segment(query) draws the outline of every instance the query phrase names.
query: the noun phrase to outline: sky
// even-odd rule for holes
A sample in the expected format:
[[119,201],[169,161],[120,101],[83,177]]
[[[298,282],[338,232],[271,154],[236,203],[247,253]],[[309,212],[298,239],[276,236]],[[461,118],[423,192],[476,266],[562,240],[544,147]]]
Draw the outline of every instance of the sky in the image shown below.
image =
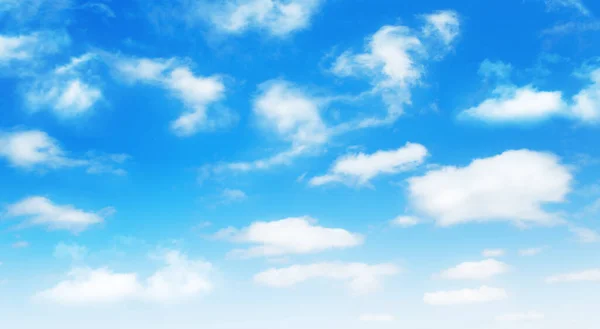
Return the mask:
[[0,0],[0,327],[15,329],[55,328],[236,329],[362,329],[385,328],[430,329],[595,329],[599,327],[600,257],[600,2],[590,0],[420,1],[374,0]]

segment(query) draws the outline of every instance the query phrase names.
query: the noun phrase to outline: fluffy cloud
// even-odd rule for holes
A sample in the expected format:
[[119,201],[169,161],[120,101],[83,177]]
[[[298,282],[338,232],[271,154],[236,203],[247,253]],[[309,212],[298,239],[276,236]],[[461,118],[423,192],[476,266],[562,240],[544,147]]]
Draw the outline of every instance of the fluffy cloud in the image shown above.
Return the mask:
[[492,122],[523,121],[530,121],[537,120],[559,114],[566,110],[566,105],[562,99],[562,93],[557,91],[550,92],[540,91],[536,90],[533,86],[527,86],[520,88],[503,86],[497,89],[493,92],[494,96],[486,100],[480,104],[464,111],[462,115]]
[[505,250],[501,249],[487,249],[483,251],[482,254],[485,257],[500,257],[505,255]]
[[331,71],[336,75],[342,77],[363,77],[368,79],[373,87],[370,93],[380,94],[388,107],[388,114],[385,120],[367,120],[374,124],[393,122],[403,111],[403,106],[411,103],[411,97],[410,88],[416,85],[420,82],[425,70],[425,60],[437,57],[444,51],[432,45],[431,38],[442,40],[446,49],[459,34],[459,22],[457,14],[451,11],[442,11],[424,16],[426,24],[420,33],[405,26],[395,25],[385,25],[369,38],[364,53],[355,53],[349,50],[343,53],[334,61]]
[[546,278],[546,283],[555,283],[578,282],[600,282],[600,269],[592,269],[584,271],[568,273],[564,274],[556,275]]
[[591,83],[574,96],[572,100],[571,113],[577,118],[588,123],[596,123],[600,122],[600,69],[595,69],[588,74],[587,77]]
[[263,30],[274,36],[280,37],[284,37],[294,32],[304,29],[308,27],[311,19],[319,8],[323,0],[233,0],[207,8],[205,3],[201,9],[199,6],[198,11],[203,11],[203,15],[207,16],[212,25],[219,31],[231,34],[240,34],[250,30]]
[[600,122],[600,69],[592,70],[583,76],[591,82],[568,101],[561,91],[541,91],[530,85],[519,87],[504,81],[508,75],[510,67],[502,63],[493,63],[487,60],[481,64],[480,71],[486,80],[491,74],[497,76],[502,82],[493,91],[491,96],[479,104],[461,112],[460,116],[490,122],[500,122],[509,123],[538,121],[552,117],[570,118],[586,123],[592,124]]
[[257,244],[258,246],[231,251],[233,255],[244,257],[275,256],[290,254],[307,254],[320,252],[331,249],[340,249],[353,247],[362,244],[364,240],[362,236],[347,231],[339,228],[328,228],[316,225],[316,220],[309,217],[301,217],[297,218],[290,218],[269,222],[257,222],[241,230],[230,228],[223,230],[214,235],[218,238],[226,239],[236,243]]
[[255,99],[253,105],[253,112],[260,121],[269,128],[274,130],[280,137],[298,147],[316,145],[324,143],[328,137],[326,126],[321,117],[320,112],[320,101],[309,95],[304,91],[290,83],[282,80],[276,80],[263,83],[260,87],[260,93]]
[[460,30],[460,23],[458,15],[455,11],[446,10],[444,11],[439,11],[425,16],[425,18],[427,25],[423,28],[425,35],[438,34],[439,36],[446,45],[450,45],[459,34]]
[[212,289],[212,284],[209,278],[212,268],[212,264],[201,261],[190,260],[184,255],[177,251],[169,251],[162,257],[166,265],[144,280],[140,280],[139,275],[135,273],[116,273],[106,268],[95,269],[85,268],[77,268],[68,273],[68,278],[49,289],[36,294],[34,298],[43,301],[49,301],[64,304],[78,304],[109,303],[129,301],[147,301],[165,303],[180,301],[209,293]]
[[389,314],[363,314],[359,316],[359,320],[365,322],[392,322],[396,319],[393,315]]
[[26,219],[23,225],[27,225],[44,226],[54,230],[68,230],[77,233],[87,229],[90,226],[99,224],[103,222],[105,217],[113,213],[114,209],[110,208],[106,208],[98,212],[88,212],[78,209],[71,205],[57,205],[53,203],[47,198],[38,196],[29,197],[7,207],[6,216],[10,218],[24,218]]
[[511,313],[498,316],[496,318],[497,321],[506,322],[516,322],[531,321],[535,321],[544,319],[544,314],[537,312],[528,312],[524,313]]
[[129,83],[143,83],[152,84],[166,89],[176,98],[183,102],[188,110],[171,123],[171,128],[176,135],[183,136],[190,136],[202,130],[211,130],[228,126],[237,120],[237,116],[232,111],[215,105],[225,97],[225,87],[222,77],[216,75],[205,77],[195,75],[188,66],[182,64],[176,58],[168,59],[126,58],[108,56],[119,76]]
[[444,167],[430,171],[423,176],[410,178],[408,182],[411,201],[415,208],[437,220],[439,225],[446,226],[470,222],[501,220],[521,224],[552,224],[559,221],[557,215],[547,212],[542,208],[545,204],[563,202],[569,190],[572,177],[567,167],[561,164],[558,158],[553,154],[524,150],[511,150],[492,157],[473,160],[467,167]]
[[46,74],[41,74],[29,85],[25,94],[25,99],[27,104],[34,112],[43,109],[49,109],[58,116],[62,118],[71,118],[76,117],[88,112],[93,109],[94,105],[102,99],[102,91],[97,87],[91,84],[86,76],[86,69],[93,63],[96,58],[94,54],[89,53],[78,57],[72,58],[68,64],[59,67]]
[[424,303],[432,305],[450,305],[469,304],[493,302],[502,300],[507,298],[508,296],[504,289],[485,286],[483,286],[477,289],[468,289],[449,291],[441,291],[424,294]]
[[29,34],[19,35],[0,35],[0,68],[7,64],[16,65],[15,62],[19,62],[35,60],[44,55],[55,53],[71,41],[65,34],[56,32],[46,31],[41,31]]
[[69,157],[57,141],[42,131],[36,130],[26,130],[7,133],[0,133],[0,157],[4,157],[12,166],[29,170],[42,169],[55,169],[69,167],[85,167],[90,174],[110,173],[120,175],[126,174],[125,170],[114,167],[126,161],[130,157],[124,154],[117,154],[99,155],[89,151],[84,157],[76,158]]
[[343,281],[347,282],[352,292],[358,294],[364,294],[372,292],[380,288],[383,278],[399,273],[399,268],[392,264],[385,264],[371,265],[360,263],[316,263],[307,265],[295,265],[285,268],[274,268],[258,274],[254,276],[254,281],[257,283],[277,288],[289,287],[309,280],[318,279],[326,279]]
[[377,176],[385,174],[393,174],[412,169],[418,165],[422,164],[428,153],[427,149],[422,145],[413,143],[407,143],[406,145],[396,150],[386,151],[378,151],[372,154],[366,154],[362,153],[347,155],[337,159],[327,175],[312,178],[309,183],[314,186],[322,185],[335,182],[342,182],[348,184],[364,185]]
[[417,225],[422,221],[417,217],[413,216],[399,216],[397,217],[391,221],[391,225],[395,226],[406,227],[404,228],[409,227]]
[[488,259],[478,262],[465,262],[460,264],[455,267],[445,270],[438,275],[442,278],[453,280],[484,280],[492,278],[495,276],[503,274],[509,271],[509,266],[502,262],[492,259]]

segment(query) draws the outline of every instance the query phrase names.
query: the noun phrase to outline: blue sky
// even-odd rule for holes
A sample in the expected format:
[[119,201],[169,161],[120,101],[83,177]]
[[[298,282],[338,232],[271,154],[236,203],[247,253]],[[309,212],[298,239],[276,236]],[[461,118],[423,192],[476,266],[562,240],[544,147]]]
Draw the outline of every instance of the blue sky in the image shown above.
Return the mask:
[[360,328],[594,329],[600,322],[595,306],[600,290],[600,224],[600,150],[597,146],[600,115],[600,4],[583,0],[437,1],[281,0],[156,0],[150,1],[0,0],[0,328],[124,328],[299,329]]

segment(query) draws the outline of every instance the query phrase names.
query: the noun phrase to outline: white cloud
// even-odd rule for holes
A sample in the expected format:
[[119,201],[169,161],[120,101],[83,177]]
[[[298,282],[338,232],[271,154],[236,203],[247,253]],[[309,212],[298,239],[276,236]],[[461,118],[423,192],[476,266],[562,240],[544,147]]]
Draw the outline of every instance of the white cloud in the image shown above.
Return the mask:
[[[363,77],[369,79],[373,89],[367,94],[379,94],[388,108],[388,113],[385,119],[367,119],[362,125],[367,126],[393,122],[403,111],[403,106],[411,104],[411,95],[410,88],[420,83],[425,71],[425,63],[426,59],[439,58],[440,53],[444,53],[459,33],[459,24],[458,15],[451,11],[443,11],[424,16],[426,24],[422,29],[422,35],[406,26],[396,25],[387,25],[382,27],[370,37],[363,53],[355,53],[349,50],[343,53],[334,61],[331,71],[336,75],[342,77]],[[431,37],[442,40],[445,45],[441,49],[430,42]]]
[[556,275],[546,278],[546,283],[556,283],[579,282],[600,282],[600,269],[592,269],[584,271],[568,273],[564,274]]
[[482,253],[483,256],[486,257],[491,258],[504,256],[505,254],[505,250],[501,249],[485,249]]
[[488,259],[478,262],[465,262],[460,264],[455,267],[445,270],[438,275],[442,278],[453,280],[486,280],[505,273],[509,272],[509,266],[502,262],[492,259]]
[[439,11],[425,16],[427,24],[423,29],[425,35],[435,34],[437,33],[446,45],[450,45],[459,34],[460,30],[460,23],[458,15],[455,11],[446,10],[444,11]]
[[301,217],[297,218],[290,218],[269,222],[256,222],[241,230],[230,228],[222,230],[216,233],[215,237],[229,240],[236,243],[256,244],[259,246],[235,250],[231,254],[243,257],[274,256],[279,256],[289,254],[305,254],[316,253],[331,249],[343,249],[361,245],[364,240],[361,235],[352,233],[340,228],[328,228],[316,225],[316,220],[309,217]]
[[342,182],[348,184],[364,185],[377,176],[385,174],[389,175],[412,169],[421,164],[429,153],[423,145],[412,143],[407,143],[406,145],[395,150],[385,151],[378,151],[372,154],[366,154],[362,153],[346,155],[336,160],[329,173],[323,176],[319,176],[315,177],[310,180],[310,185],[317,186],[337,182]]
[[531,248],[519,250],[519,255],[522,256],[534,256],[539,254],[545,249],[540,247],[538,248]]
[[546,6],[548,10],[555,10],[563,8],[571,8],[576,10],[583,15],[587,16],[591,15],[589,9],[585,6],[581,0],[545,0]]
[[566,100],[561,91],[540,91],[531,85],[520,87],[511,84],[506,81],[510,68],[508,64],[491,62],[487,60],[480,65],[480,73],[486,80],[491,76],[496,76],[501,82],[493,91],[491,96],[479,104],[461,112],[460,116],[490,122],[500,122],[509,123],[538,121],[552,117],[559,117],[568,118],[591,124],[600,123],[600,69],[594,69],[583,75],[591,83],[574,95],[570,101]]
[[60,282],[50,289],[42,291],[34,296],[35,300],[48,301],[64,304],[81,304],[110,303],[130,301],[148,301],[162,303],[169,303],[184,300],[209,293],[213,288],[209,277],[213,266],[207,262],[190,260],[184,255],[177,251],[167,251],[163,257],[165,265],[150,276],[145,280],[140,280],[138,273],[116,273],[106,268],[95,269],[85,268],[77,268],[68,273],[68,279]]
[[19,35],[0,35],[0,66],[10,63],[12,65],[17,61],[30,61],[38,58],[44,55],[55,53],[61,48],[70,42],[69,37],[62,33],[49,31],[42,31],[29,34]]
[[71,159],[65,156],[65,152],[61,149],[57,141],[53,139],[44,132],[35,130],[28,131],[19,131],[0,135],[0,155],[6,158],[13,166],[25,168],[32,168],[36,166],[42,166],[50,168],[55,168],[80,165],[79,161]]
[[453,305],[466,304],[485,303],[503,300],[507,298],[508,296],[504,289],[485,286],[483,286],[477,289],[466,289],[450,291],[441,291],[430,293],[426,293],[424,296],[424,303],[432,305]]
[[85,157],[75,158],[69,157],[57,141],[42,131],[36,130],[26,130],[24,131],[16,131],[8,133],[0,133],[0,157],[4,157],[12,166],[29,170],[40,169],[55,169],[69,167],[86,167],[89,174],[111,173],[121,175],[127,173],[122,169],[114,167],[123,163],[130,157],[124,154],[117,154],[99,155],[92,152],[88,152]]
[[412,216],[399,216],[397,217],[391,221],[391,225],[396,226],[405,227],[411,227],[419,224],[421,221],[418,217]]
[[207,10],[206,4],[202,4],[197,10],[202,11],[202,15],[208,16],[209,20],[218,31],[231,34],[240,34],[250,30],[263,30],[274,36],[280,37],[284,37],[294,32],[304,29],[308,27],[311,19],[316,13],[323,1],[321,0],[233,0],[219,5],[215,5]]
[[317,263],[306,265],[295,265],[285,268],[273,268],[255,275],[253,280],[257,283],[277,288],[289,287],[309,280],[320,279],[326,279],[343,281],[347,282],[352,292],[358,294],[366,294],[374,291],[380,288],[381,282],[385,277],[395,275],[399,272],[399,268],[392,264],[385,264],[371,265],[360,263]]
[[403,105],[409,104],[411,100],[409,88],[420,80],[424,70],[419,59],[425,56],[425,49],[419,38],[415,36],[411,30],[404,26],[384,26],[371,37],[364,53],[354,54],[348,50],[339,56],[333,65],[332,72],[340,77],[361,76],[369,78],[375,92],[381,93],[388,107],[388,116],[395,117],[403,113]]
[[571,109],[571,113],[577,118],[588,123],[600,123],[600,69],[596,69],[589,73],[588,78],[592,83],[573,97]]
[[46,226],[50,229],[59,230],[68,230],[77,233],[85,230],[90,226],[99,224],[103,222],[106,216],[114,212],[113,208],[106,208],[98,212],[88,212],[78,209],[71,205],[57,205],[53,203],[47,198],[39,196],[35,196],[26,198],[14,204],[8,206],[5,216],[12,218],[26,218],[24,225]]
[[135,273],[115,273],[105,268],[96,269],[84,268],[76,268],[68,273],[68,279],[59,283],[52,288],[41,292],[34,297],[37,299],[46,300],[66,304],[97,303],[105,303],[116,302],[131,298],[137,294],[142,288]]
[[495,122],[533,121],[564,113],[567,108],[562,99],[562,93],[557,91],[549,92],[536,90],[533,86],[527,86],[519,88],[508,86],[501,86],[493,92],[494,96],[488,99],[476,106],[463,111],[462,115],[486,121]]
[[498,316],[496,318],[497,321],[506,322],[519,322],[528,321],[526,322],[532,321],[543,320],[545,317],[543,313],[537,312],[527,312],[523,313],[511,313]]
[[359,320],[365,322],[393,322],[395,319],[394,315],[388,314],[379,313],[375,314],[374,313],[372,314],[363,314],[359,316]]
[[57,115],[62,118],[74,118],[90,111],[102,98],[102,90],[86,81],[85,75],[89,73],[81,69],[92,63],[96,57],[94,54],[88,53],[78,57],[73,57],[68,64],[58,67],[46,75],[42,74],[29,86],[25,96],[27,104],[33,111],[49,108]]
[[545,204],[563,202],[570,189],[572,176],[567,167],[561,164],[558,157],[552,154],[532,151],[524,149],[507,151],[496,156],[474,160],[467,167],[444,167],[430,171],[423,176],[410,178],[408,182],[411,202],[415,208],[432,217],[443,227],[462,223],[501,220],[521,225],[530,224],[553,224],[560,221],[556,214],[547,212],[542,208]]
[[327,141],[328,137],[327,128],[320,115],[320,101],[299,88],[288,82],[283,80],[273,80],[263,83],[260,87],[260,93],[255,99],[253,105],[253,111],[257,118],[267,127],[274,130],[280,137],[298,147],[305,146],[319,145]]
[[156,85],[169,91],[175,97],[183,102],[188,110],[171,123],[171,128],[176,135],[183,136],[191,136],[200,131],[207,131],[228,126],[237,120],[237,115],[227,108],[216,106],[225,96],[225,85],[221,76],[215,75],[205,77],[195,75],[190,68],[174,58],[168,59],[129,58],[108,56],[119,76],[123,77],[128,83],[144,83]]
[[600,242],[600,234],[597,232],[591,229],[580,227],[572,226],[568,229],[574,234],[575,234],[579,241],[583,243],[593,243]]

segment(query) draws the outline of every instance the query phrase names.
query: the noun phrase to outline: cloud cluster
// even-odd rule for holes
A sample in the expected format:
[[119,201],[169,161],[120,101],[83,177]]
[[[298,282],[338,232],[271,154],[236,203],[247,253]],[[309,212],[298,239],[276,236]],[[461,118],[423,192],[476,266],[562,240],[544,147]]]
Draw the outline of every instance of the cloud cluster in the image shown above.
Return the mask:
[[119,76],[129,83],[143,83],[158,86],[170,92],[172,96],[180,100],[188,110],[171,123],[171,128],[176,135],[183,136],[189,136],[201,131],[213,130],[231,125],[237,120],[236,114],[227,108],[217,105],[225,96],[225,85],[221,76],[215,75],[205,77],[196,75],[192,72],[190,67],[175,58],[166,59],[133,58],[123,57],[112,57],[110,61]]
[[140,280],[138,273],[117,273],[107,268],[92,269],[88,268],[76,268],[68,273],[68,279],[58,283],[53,287],[35,294],[34,299],[42,301],[49,301],[62,304],[84,304],[107,303],[134,301],[145,301],[161,303],[171,303],[192,298],[210,293],[213,287],[210,277],[212,270],[212,264],[202,261],[188,259],[186,255],[172,250],[164,253],[162,258],[165,265],[144,280]]
[[32,196],[24,199],[7,207],[5,216],[9,218],[24,218],[23,226],[43,226],[53,230],[67,230],[76,233],[86,230],[88,227],[102,223],[106,217],[114,213],[114,208],[105,208],[97,212],[89,212],[78,209],[71,205],[57,205],[47,198],[39,196]]
[[340,182],[351,185],[364,185],[369,183],[375,177],[386,174],[389,175],[412,169],[423,163],[428,153],[427,149],[422,145],[414,143],[407,143],[406,145],[396,150],[384,151],[378,151],[372,154],[366,154],[362,153],[346,155],[337,159],[330,170],[328,174],[315,177],[310,180],[310,185],[317,186],[333,183]]
[[29,170],[53,170],[62,168],[77,167],[84,167],[89,174],[111,173],[118,175],[124,175],[127,171],[118,167],[130,158],[124,154],[99,154],[91,152],[79,157],[70,157],[67,152],[63,150],[58,141],[51,137],[43,131],[35,130],[22,130],[5,133],[0,133],[0,157],[4,158],[14,167]]
[[352,233],[340,228],[329,228],[317,225],[317,221],[310,217],[285,218],[281,220],[268,222],[255,222],[248,227],[240,230],[233,228],[224,229],[216,233],[215,237],[238,243],[258,245],[245,249],[238,249],[231,252],[232,255],[244,258],[266,256],[277,256],[293,254],[311,254],[333,249],[341,249],[353,247],[360,245],[364,242],[364,238],[358,234]]
[[507,151],[495,156],[475,160],[465,167],[444,167],[427,172],[424,176],[410,178],[408,190],[413,207],[436,220],[439,225],[448,226],[462,223],[501,220],[521,225],[534,224],[551,224],[560,222],[558,216],[543,209],[544,204],[563,202],[571,187],[572,176],[568,168],[560,163],[559,158],[552,154],[532,151],[523,149]]
[[425,294],[423,299],[426,304],[440,306],[444,306],[466,304],[489,303],[506,299],[508,295],[504,289],[485,286],[482,286],[477,289],[467,289],[447,291],[440,291],[428,293]]
[[[358,53],[348,50],[339,55],[333,64],[331,70],[334,74],[340,77],[351,77],[366,78],[372,86],[371,94],[380,95],[388,108],[388,113],[386,118],[382,120],[369,120],[373,125],[392,122],[403,113],[403,107],[411,103],[411,88],[419,84],[425,72],[425,61],[438,58],[445,53],[459,34],[460,22],[456,13],[452,11],[441,11],[423,16],[425,23],[420,32],[401,25],[386,25],[379,29],[376,33],[369,37],[364,52]],[[437,40],[442,40],[443,46],[439,47]]]

